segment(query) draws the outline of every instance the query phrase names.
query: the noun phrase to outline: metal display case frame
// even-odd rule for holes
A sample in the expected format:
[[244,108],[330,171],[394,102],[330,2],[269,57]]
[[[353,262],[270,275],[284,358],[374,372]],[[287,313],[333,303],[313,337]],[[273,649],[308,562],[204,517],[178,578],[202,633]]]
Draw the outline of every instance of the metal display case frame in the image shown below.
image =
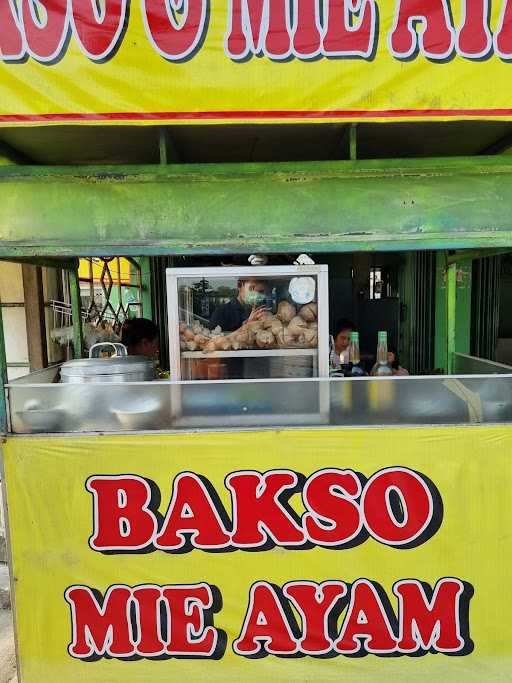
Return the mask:
[[[195,268],[166,268],[169,337],[170,373],[172,380],[184,380],[181,358],[206,358],[285,357],[312,356],[314,360],[313,367],[315,377],[329,377],[329,310],[328,287],[328,266],[324,264],[302,266],[242,266]],[[311,349],[300,348],[252,349],[233,351],[218,351],[207,353],[200,351],[181,352],[180,348],[179,329],[180,320],[178,287],[180,278],[206,278],[212,280],[216,278],[284,278],[310,275],[316,279],[317,287],[316,298],[318,306],[318,347]]]

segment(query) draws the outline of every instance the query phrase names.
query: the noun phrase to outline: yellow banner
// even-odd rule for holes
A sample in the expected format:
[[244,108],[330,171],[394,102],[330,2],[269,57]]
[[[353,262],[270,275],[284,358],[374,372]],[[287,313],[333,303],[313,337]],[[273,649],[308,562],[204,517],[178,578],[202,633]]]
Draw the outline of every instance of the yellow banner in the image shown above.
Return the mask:
[[15,584],[15,605],[21,682],[62,681],[300,681],[495,681],[508,679],[512,666],[512,596],[508,588],[512,555],[510,502],[512,429],[505,427],[457,427],[413,429],[331,430],[60,438],[9,438],[3,450]]
[[137,3],[127,0],[0,0],[0,126],[60,123],[150,123],[340,121],[493,118],[511,119],[512,8],[510,0],[500,0],[490,6],[488,0],[255,0],[143,0]]

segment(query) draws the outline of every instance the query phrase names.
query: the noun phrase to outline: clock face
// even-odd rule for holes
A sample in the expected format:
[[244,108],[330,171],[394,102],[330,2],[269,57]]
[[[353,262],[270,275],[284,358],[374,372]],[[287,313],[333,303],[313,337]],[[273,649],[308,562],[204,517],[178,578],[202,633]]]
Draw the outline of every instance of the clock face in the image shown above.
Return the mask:
[[293,301],[298,304],[306,304],[311,302],[315,299],[316,283],[314,277],[305,276],[300,277],[295,277],[291,279],[289,286],[289,293]]

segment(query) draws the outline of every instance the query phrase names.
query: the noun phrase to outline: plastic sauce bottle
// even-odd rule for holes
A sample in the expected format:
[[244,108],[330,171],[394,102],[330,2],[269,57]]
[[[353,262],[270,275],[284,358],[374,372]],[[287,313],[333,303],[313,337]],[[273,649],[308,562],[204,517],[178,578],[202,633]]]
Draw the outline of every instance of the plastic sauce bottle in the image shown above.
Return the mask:
[[369,407],[372,413],[379,416],[383,423],[393,422],[395,418],[394,412],[396,383],[393,378],[393,373],[388,361],[387,350],[387,333],[381,330],[378,334],[377,361],[372,369],[371,374],[372,375],[389,381],[368,382],[368,397]]
[[392,376],[393,372],[388,360],[387,343],[387,331],[378,331],[378,341],[376,358],[376,362],[372,369],[371,374],[373,376]]
[[350,367],[349,376],[354,377],[358,377],[363,376],[366,374],[360,364],[359,336],[359,332],[353,331],[351,334],[351,339],[349,349],[349,365]]
[[349,350],[349,347],[341,352],[339,356],[340,362],[340,369],[344,376],[350,376]]

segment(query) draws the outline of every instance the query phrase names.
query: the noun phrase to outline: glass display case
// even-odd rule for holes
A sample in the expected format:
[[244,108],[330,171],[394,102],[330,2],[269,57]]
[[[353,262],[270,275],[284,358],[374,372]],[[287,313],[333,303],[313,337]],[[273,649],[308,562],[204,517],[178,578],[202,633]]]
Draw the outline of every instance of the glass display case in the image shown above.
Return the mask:
[[255,379],[297,377],[327,377],[329,348],[328,271],[326,264],[303,266],[261,266],[167,269],[167,286],[171,380],[185,380]]

